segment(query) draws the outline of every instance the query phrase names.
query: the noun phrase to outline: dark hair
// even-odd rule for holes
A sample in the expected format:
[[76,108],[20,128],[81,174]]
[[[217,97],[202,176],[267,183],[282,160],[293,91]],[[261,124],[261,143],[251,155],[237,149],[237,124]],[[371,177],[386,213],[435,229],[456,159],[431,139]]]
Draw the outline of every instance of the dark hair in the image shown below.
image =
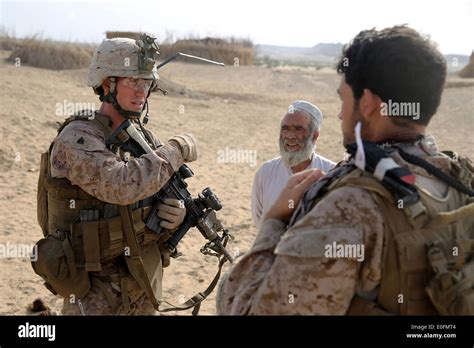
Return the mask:
[[344,75],[346,83],[351,86],[356,102],[363,96],[363,90],[367,88],[387,103],[389,99],[397,103],[412,102],[419,103],[420,111],[420,119],[403,118],[412,122],[427,125],[439,106],[446,77],[446,62],[443,56],[431,40],[421,35],[415,30],[404,25],[400,25],[378,31],[374,29],[362,31],[348,44],[344,46],[343,53],[337,65],[337,72]]

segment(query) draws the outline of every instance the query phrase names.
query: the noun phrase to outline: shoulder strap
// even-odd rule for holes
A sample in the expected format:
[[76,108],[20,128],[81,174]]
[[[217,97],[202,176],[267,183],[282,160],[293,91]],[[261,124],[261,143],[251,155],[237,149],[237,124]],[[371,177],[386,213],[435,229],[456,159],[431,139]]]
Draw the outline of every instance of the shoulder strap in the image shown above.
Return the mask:
[[112,126],[112,121],[107,117],[97,112],[95,112],[94,117],[88,120],[98,126],[104,134],[104,136],[106,140],[109,138],[113,131]]
[[[179,311],[194,308],[192,314],[197,315],[199,311],[201,302],[207,298],[216,286],[220,276],[223,264],[228,260],[224,257],[219,261],[218,272],[206,290],[195,295],[183,304],[177,306],[161,300],[157,300],[151,287],[150,281],[145,269],[136,238],[136,234],[134,229],[130,206],[119,206],[120,213],[125,239],[130,249],[130,257],[126,257],[126,262],[131,264],[130,268],[136,270],[138,276],[133,278],[137,280],[156,310],[160,312]],[[161,309],[159,305],[163,303],[167,304],[171,307]]]
[[198,315],[200,308],[201,303],[211,294],[217,284],[220,277],[223,266],[227,260],[225,257],[222,257],[219,262],[218,267],[218,271],[209,285],[203,292],[199,292],[188,300],[182,305],[173,305],[166,301],[162,301],[160,302],[166,304],[170,307],[159,309],[159,312],[181,311],[193,308],[192,315],[194,316]]
[[61,124],[60,123],[57,132],[58,134],[70,123],[74,121],[89,121],[96,125],[104,134],[106,140],[112,133],[112,121],[107,117],[95,111],[89,110],[83,110],[69,117]]
[[145,292],[148,298],[157,311],[159,307],[159,304],[155,296],[148,276],[145,269],[136,237],[133,223],[133,219],[130,206],[125,206],[121,205],[119,208],[124,235],[127,245],[130,249],[130,256],[125,258],[131,272],[138,272],[134,277]]
[[421,167],[426,170],[426,171],[455,189],[472,197],[474,196],[474,191],[455,178],[445,173],[438,168],[434,166],[428,162],[416,156],[407,153],[400,149],[398,149],[401,157],[406,161],[417,166]]
[[[335,189],[342,186],[350,186],[364,189],[376,195],[385,201],[397,205],[394,195],[387,186],[382,184],[380,181],[370,174],[357,168],[349,174],[336,180],[331,186],[330,189]],[[418,201],[409,205],[404,205],[402,210],[407,218],[411,226],[415,228],[418,228],[427,224],[429,220],[428,211],[420,199]]]

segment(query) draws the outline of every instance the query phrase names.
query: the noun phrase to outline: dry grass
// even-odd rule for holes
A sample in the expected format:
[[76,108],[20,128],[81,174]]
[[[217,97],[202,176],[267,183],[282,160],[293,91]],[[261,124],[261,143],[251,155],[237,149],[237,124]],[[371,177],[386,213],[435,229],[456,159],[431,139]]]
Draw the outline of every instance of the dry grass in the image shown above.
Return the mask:
[[233,65],[237,63],[240,65],[252,65],[254,62],[254,47],[252,42],[248,40],[232,38],[228,39],[205,38],[203,39],[188,39],[178,40],[172,44],[167,43],[160,45],[160,52],[163,58],[165,59],[173,55],[174,53],[181,52],[225,63],[227,65]]
[[92,44],[78,43],[55,41],[43,38],[37,34],[30,37],[20,39],[16,37],[14,33],[0,26],[0,50],[12,52],[7,59],[17,65],[24,65],[55,70],[75,69],[88,67],[90,63],[95,46]]
[[11,53],[7,59],[17,65],[24,65],[55,70],[75,69],[88,67],[90,63],[95,46],[92,44],[76,43],[56,41],[41,38],[40,35],[34,35],[30,37],[21,39],[15,37],[15,35],[4,28],[0,26],[0,50],[11,51]]
[[[41,38],[37,35],[24,39],[19,39],[5,30],[0,28],[0,49],[10,51],[9,61],[18,64],[54,70],[88,68],[96,45],[55,41]],[[192,38],[190,39],[182,39],[172,42],[167,39],[160,46],[161,59],[165,59],[176,53],[181,52],[225,63],[227,65],[254,65],[254,46],[250,40],[231,38],[227,39],[209,38],[200,39]],[[135,39],[139,38],[141,32],[107,31],[106,38],[125,37]],[[182,60],[188,62],[199,62],[194,60]]]
[[[160,48],[161,58],[164,60],[179,52],[185,53],[213,60],[222,62],[228,65],[234,65],[237,61],[239,65],[254,65],[254,45],[250,40],[233,38],[226,39],[214,38],[207,38],[201,39],[190,36],[185,39],[174,40],[172,34],[168,34],[166,38],[161,41]],[[106,38],[124,37],[134,39],[138,39],[142,33],[141,32],[119,31],[106,31]],[[185,60],[189,62],[199,63],[199,61]]]
[[[179,52],[185,53],[198,56],[204,58],[222,62],[228,65],[234,65],[237,61],[239,65],[254,65],[254,45],[250,40],[233,38],[224,39],[207,37],[202,39],[189,35],[188,38],[174,40],[172,34],[169,33],[165,39],[161,41],[160,48],[161,58],[164,60]],[[138,39],[142,33],[140,32],[114,31],[106,31],[106,38],[124,37],[134,39]],[[189,62],[199,63],[199,61],[187,60]]]
[[14,62],[18,62],[22,65],[26,65],[53,70],[57,70],[76,69],[88,67],[90,63],[94,49],[94,45],[52,41],[47,39],[40,39],[35,36],[30,38],[21,40],[21,44],[16,48],[12,52],[8,59]]
[[0,50],[11,51],[12,51],[18,48],[21,44],[21,40],[16,38],[14,34],[11,33],[4,29],[0,29]]

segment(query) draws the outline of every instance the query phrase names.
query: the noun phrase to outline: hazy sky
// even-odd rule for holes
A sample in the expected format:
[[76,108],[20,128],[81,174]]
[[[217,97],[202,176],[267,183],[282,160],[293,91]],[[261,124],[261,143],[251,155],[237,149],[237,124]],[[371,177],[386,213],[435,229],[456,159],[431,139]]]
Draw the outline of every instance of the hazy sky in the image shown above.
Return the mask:
[[101,42],[106,30],[145,31],[155,33],[160,41],[165,38],[167,30],[177,36],[189,35],[250,38],[254,43],[304,47],[309,47],[321,42],[347,42],[361,30],[373,27],[380,28],[397,24],[407,23],[414,28],[432,37],[440,46],[443,53],[469,54],[474,47],[474,29],[473,0],[358,0],[354,1],[346,0],[193,0],[166,0],[144,1],[140,0],[52,1],[14,1],[0,0],[0,17],[3,28],[14,32],[18,38],[38,33],[45,37],[62,40]]

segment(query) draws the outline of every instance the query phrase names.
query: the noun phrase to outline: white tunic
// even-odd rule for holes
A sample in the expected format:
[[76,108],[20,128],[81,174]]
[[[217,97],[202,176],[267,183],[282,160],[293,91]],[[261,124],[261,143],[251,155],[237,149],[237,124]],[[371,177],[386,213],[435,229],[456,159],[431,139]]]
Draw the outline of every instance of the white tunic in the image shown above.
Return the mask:
[[[252,190],[252,196],[251,200],[253,220],[258,230],[261,220],[261,219],[277,199],[280,193],[287,183],[288,180],[293,174],[290,168],[282,161],[281,157],[276,158],[265,162],[257,172],[254,179]],[[317,168],[327,173],[331,169],[335,166],[335,163],[313,152],[312,160],[307,169],[312,168]]]

